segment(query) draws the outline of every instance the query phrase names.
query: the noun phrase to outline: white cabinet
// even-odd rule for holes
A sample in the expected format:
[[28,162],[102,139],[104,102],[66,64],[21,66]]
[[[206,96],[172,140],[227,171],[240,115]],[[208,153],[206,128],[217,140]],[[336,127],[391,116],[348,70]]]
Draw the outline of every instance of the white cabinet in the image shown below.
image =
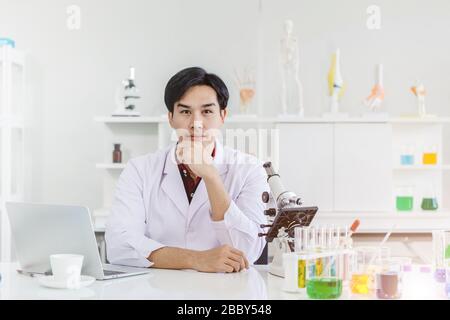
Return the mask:
[[286,188],[300,196],[305,206],[318,206],[320,210],[329,211],[333,211],[333,199],[334,195],[333,178],[333,124],[299,123],[278,124],[279,132],[279,167],[278,171]]
[[392,184],[392,149],[391,145],[392,135],[392,128],[390,124],[384,123],[354,123],[350,124],[334,124],[334,157],[333,161],[334,169],[334,211],[359,211],[369,212],[389,211],[393,208],[391,204]]
[[[286,119],[280,118],[255,118],[246,119],[232,118],[227,119],[226,129],[241,129],[246,136],[248,128],[257,130],[258,142],[256,153],[262,161],[272,161],[280,174],[286,189],[297,193],[302,199],[305,206],[318,206],[320,213],[316,219],[317,223],[330,224],[350,225],[356,217],[361,219],[361,230],[368,232],[389,230],[394,222],[397,230],[413,232],[448,226],[450,229],[450,204],[445,202],[450,188],[444,184],[444,173],[448,174],[450,167],[443,154],[442,125],[450,123],[450,118],[400,118],[378,119],[350,118],[341,119],[311,118]],[[157,124],[157,144],[160,148],[171,141],[171,133],[165,117],[127,119],[130,124],[149,123]],[[396,197],[400,186],[414,186],[414,210],[407,212],[396,211]],[[429,186],[433,187],[439,206],[439,211],[423,211],[419,203],[428,192]],[[109,163],[97,164],[98,168],[112,169],[105,179],[112,178],[105,185],[105,190],[113,190],[115,180],[123,167]],[[414,145],[413,151],[415,160],[413,165],[400,165],[400,156],[404,153],[405,146]],[[436,165],[424,165],[422,159],[424,152],[432,147],[436,149],[437,161]],[[126,121],[107,117],[95,119],[108,125],[117,122],[121,123]],[[109,206],[111,199],[110,193],[105,193],[105,207]],[[120,125],[119,133],[129,130],[122,127],[127,123]],[[110,143],[117,137],[112,134]],[[229,137],[225,134],[227,145]],[[247,152],[252,150],[241,150]]]
[[317,205],[321,211],[391,211],[392,180],[391,153],[391,125],[386,123],[286,123],[278,125],[280,138],[280,167],[279,171],[286,188],[298,194],[303,200],[305,205]]

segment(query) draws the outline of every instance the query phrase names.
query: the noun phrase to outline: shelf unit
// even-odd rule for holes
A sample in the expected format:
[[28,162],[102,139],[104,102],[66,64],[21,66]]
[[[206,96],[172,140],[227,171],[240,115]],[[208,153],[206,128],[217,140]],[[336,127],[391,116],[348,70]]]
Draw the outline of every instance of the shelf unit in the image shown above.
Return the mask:
[[[335,118],[317,117],[311,118],[279,117],[261,117],[231,116],[226,119],[226,126],[234,127],[238,126],[256,128],[276,128],[280,125],[287,124],[332,124],[384,124],[392,127],[393,136],[406,128],[406,132],[411,129],[420,133],[417,128],[434,129],[433,135],[439,145],[439,154],[442,155],[442,125],[450,123],[450,117],[419,118],[407,117],[379,118],[358,117],[344,118]],[[395,204],[392,200],[392,209],[380,212],[368,212],[357,210],[343,214],[337,210],[332,212],[320,211],[319,219],[331,223],[338,223],[343,219],[350,219],[358,216],[373,222],[373,230],[384,229],[393,221],[397,221],[401,230],[419,230],[414,224],[426,220],[430,222],[424,228],[442,227],[443,221],[450,229],[450,212],[443,209],[433,212],[418,211],[416,206],[415,211],[407,212],[401,212],[395,211]],[[401,166],[395,162],[398,139],[392,138],[392,164],[390,169],[393,177],[392,185],[395,186],[399,180],[398,175],[412,177],[419,175],[438,174],[437,185],[439,194],[438,203],[442,205],[442,172],[450,169],[450,164],[444,164],[440,156],[438,165],[423,165]],[[168,126],[166,114],[161,116],[134,118],[100,117],[95,117],[95,121],[106,125],[123,124],[156,124],[158,137],[158,148],[164,147],[170,140],[171,131]],[[124,168],[126,164],[96,163],[97,168],[110,171],[119,172]],[[98,211],[103,215],[107,212],[107,204]],[[275,151],[279,147],[279,141],[276,141]],[[367,232],[372,228],[366,228]],[[275,159],[274,163],[279,164]],[[287,156],[283,154],[279,157]],[[387,219],[387,223],[382,222]]]
[[108,169],[117,170],[121,170],[125,168],[126,164],[122,163],[97,163],[96,166],[96,168],[101,169]]
[[[449,123],[449,118],[435,118],[429,118],[422,121],[397,121],[392,124],[393,136],[393,186],[398,190],[394,190],[394,196],[398,196],[399,189],[405,186],[411,187],[414,201],[414,206],[413,210],[420,210],[420,200],[430,193],[437,199],[439,209],[436,213],[447,210],[443,206],[443,172],[450,169],[450,165],[445,164],[443,157],[443,126]],[[436,164],[423,164],[423,154],[428,151],[432,145],[437,155],[437,160]],[[400,155],[411,154],[414,160],[414,165],[401,165]],[[405,212],[399,212],[400,215]]]
[[23,201],[25,185],[24,180],[25,163],[24,136],[24,112],[26,100],[25,83],[25,54],[19,50],[6,46],[0,46],[0,160],[0,221],[1,261],[6,262],[12,260],[12,247],[11,232],[8,218],[5,207],[5,201]]

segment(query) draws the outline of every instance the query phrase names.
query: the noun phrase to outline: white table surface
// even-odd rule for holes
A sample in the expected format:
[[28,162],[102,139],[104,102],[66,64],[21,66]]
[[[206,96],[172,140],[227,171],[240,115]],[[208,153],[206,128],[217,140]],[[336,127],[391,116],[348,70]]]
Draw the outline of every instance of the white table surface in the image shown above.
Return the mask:
[[[32,277],[16,273],[18,265],[14,263],[0,263],[0,271],[2,278],[0,284],[0,299],[128,299],[213,300],[244,300],[287,299],[291,300],[308,299],[305,293],[289,293],[282,290],[284,279],[270,274],[267,266],[254,266],[244,272],[227,274],[201,273],[190,270],[170,270],[154,269],[148,274],[112,280],[97,281],[87,287],[78,289],[55,289],[43,287],[38,281],[38,277]],[[402,299],[446,299],[444,283],[437,283],[431,273],[419,273],[415,271],[404,278],[404,287]],[[341,299],[374,299],[374,297],[356,296],[350,294],[348,287],[344,287]]]

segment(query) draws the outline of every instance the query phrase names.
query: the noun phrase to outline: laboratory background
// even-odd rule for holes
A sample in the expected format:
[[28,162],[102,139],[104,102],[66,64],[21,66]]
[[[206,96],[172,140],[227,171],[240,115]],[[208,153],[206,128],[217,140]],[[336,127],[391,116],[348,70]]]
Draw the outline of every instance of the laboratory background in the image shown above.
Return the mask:
[[[102,259],[107,260],[103,235],[117,180],[129,159],[166,147],[175,140],[168,123],[164,97],[165,85],[172,75],[185,67],[199,66],[220,76],[228,86],[230,97],[223,135],[225,144],[272,163],[285,188],[300,198],[302,206],[319,208],[310,227],[350,232],[354,247],[388,248],[390,256],[407,258],[410,263],[442,268],[450,254],[444,250],[450,240],[450,152],[450,2],[443,0],[342,0],[244,0],[132,0],[128,1],[0,0],[0,262],[7,263],[17,260],[4,203],[10,201],[81,205],[89,208]],[[266,264],[289,247],[280,234],[272,234]]]

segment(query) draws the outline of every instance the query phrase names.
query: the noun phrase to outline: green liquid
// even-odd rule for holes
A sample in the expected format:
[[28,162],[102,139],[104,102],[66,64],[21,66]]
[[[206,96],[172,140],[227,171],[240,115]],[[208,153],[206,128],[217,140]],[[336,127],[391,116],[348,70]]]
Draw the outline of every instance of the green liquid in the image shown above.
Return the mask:
[[437,210],[438,208],[437,199],[435,198],[424,198],[422,199],[421,208],[424,210]]
[[397,196],[396,199],[396,206],[397,210],[402,211],[411,211],[413,208],[413,197],[411,196]]
[[447,245],[446,249],[445,250],[445,259],[450,259],[450,245]]
[[330,299],[339,298],[342,293],[342,280],[334,278],[319,278],[317,279],[307,280],[306,284],[308,296],[313,299]]

